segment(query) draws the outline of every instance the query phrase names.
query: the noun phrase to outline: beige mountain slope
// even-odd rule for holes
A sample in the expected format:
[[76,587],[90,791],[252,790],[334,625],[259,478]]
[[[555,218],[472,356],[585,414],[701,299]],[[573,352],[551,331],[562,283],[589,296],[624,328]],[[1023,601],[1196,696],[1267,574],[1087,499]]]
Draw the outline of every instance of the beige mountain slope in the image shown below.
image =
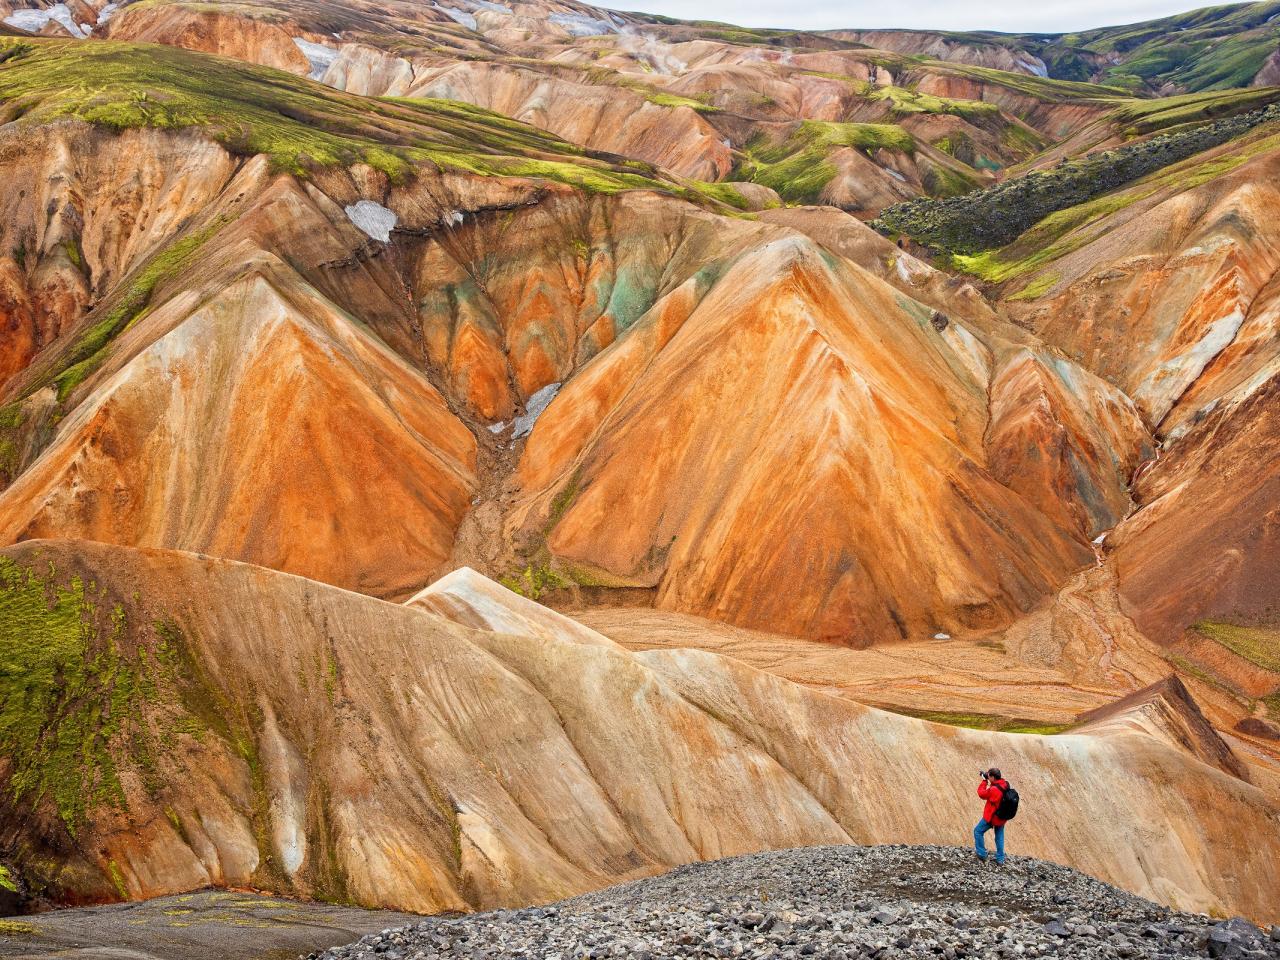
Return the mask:
[[[1061,860],[1166,902],[1273,918],[1280,909],[1267,878],[1278,853],[1277,808],[1260,790],[1136,725],[1052,738],[956,730],[830,698],[714,655],[686,651],[634,653],[468,571],[457,572],[402,607],[259,568],[184,554],[45,541],[8,550],[1,564],[0,637],[36,677],[62,671],[74,688],[44,688],[27,702],[28,719],[44,716],[5,758],[18,801],[6,799],[2,828],[23,881],[72,900],[149,895],[215,884],[244,885],[424,911],[546,899],[694,859],[814,842],[949,842],[966,833],[973,808],[971,769],[994,754],[1017,766],[1029,806],[1057,796],[1091,797],[1090,804],[1057,804],[1054,817],[1029,818],[1019,840],[1026,852]],[[900,797],[874,788],[887,775],[923,786]],[[73,728],[88,746],[72,765],[60,745]]]
[[1155,703],[1161,714],[1144,720],[1134,713],[1134,722],[1164,726],[1164,714],[1175,719],[1185,713],[1175,701],[1168,712],[1152,696],[1175,669],[1181,673],[1205,719],[1248,770],[1248,779],[1280,797],[1280,738],[1269,732],[1272,723],[1259,717],[1260,698],[1274,690],[1280,677],[1233,655],[1206,636],[1194,635],[1199,642],[1180,644],[1173,658],[1141,633],[1123,611],[1112,564],[1099,565],[1072,578],[1050,603],[1006,629],[857,650],[740,628],[689,615],[658,610],[589,607],[570,610],[572,616],[632,650],[691,648],[727,656],[826,694],[947,724],[1008,732],[1049,735],[1076,729],[1087,716],[1106,714],[1120,696],[1130,706]]

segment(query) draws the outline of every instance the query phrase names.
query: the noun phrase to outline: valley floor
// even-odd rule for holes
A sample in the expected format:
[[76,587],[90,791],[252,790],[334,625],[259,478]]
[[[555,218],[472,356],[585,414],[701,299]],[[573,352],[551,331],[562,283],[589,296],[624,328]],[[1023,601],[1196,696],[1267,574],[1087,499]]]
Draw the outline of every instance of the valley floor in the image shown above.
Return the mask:
[[1047,728],[1071,722],[1080,713],[1113,701],[1115,692],[1076,683],[1059,670],[1024,663],[1008,655],[999,635],[968,638],[941,637],[937,640],[855,649],[741,628],[691,615],[646,608],[595,608],[571,611],[568,615],[632,650],[693,648],[729,656],[753,667],[821,691],[861,703],[944,722],[968,719],[967,725],[997,728],[1011,722],[1030,721]]
[[139,902],[53,911],[35,915],[0,919],[0,958],[75,958],[83,960],[286,960],[306,951],[325,948],[416,919],[410,915],[384,911],[370,911],[231,891],[208,891]]

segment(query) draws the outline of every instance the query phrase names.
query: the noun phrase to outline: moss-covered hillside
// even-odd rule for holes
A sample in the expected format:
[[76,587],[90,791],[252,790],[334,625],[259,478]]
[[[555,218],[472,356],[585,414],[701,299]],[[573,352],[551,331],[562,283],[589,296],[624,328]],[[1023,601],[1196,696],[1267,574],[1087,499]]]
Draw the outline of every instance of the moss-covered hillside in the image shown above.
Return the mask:
[[922,197],[887,208],[875,224],[884,231],[906,235],[925,245],[950,254],[972,255],[1009,244],[1037,224],[1060,211],[1076,208],[1123,186],[1260,128],[1280,123],[1280,105],[1273,105],[1226,119],[1179,128],[1130,145],[1099,152],[959,197],[937,200]]
[[987,31],[927,31],[927,35],[952,45],[963,45],[978,51],[997,47],[1041,60],[1050,80],[1100,83],[1141,95],[1228,89],[1250,86],[1280,45],[1280,0],[1211,6],[1152,20],[1067,33],[1016,34]]
[[482,174],[543,177],[603,192],[631,189],[660,189],[694,195],[694,191],[663,176],[648,164],[593,155],[551,134],[488,111],[456,101],[373,99],[354,96],[272,69],[172,47],[119,42],[0,38],[0,122],[44,123],[71,117],[116,130],[139,127],[200,129],[236,154],[267,155],[278,169],[301,175],[317,167],[364,162],[396,178],[408,176],[416,163]]
[[1157,90],[1169,85],[1188,91],[1217,90],[1248,86],[1280,43],[1280,1],[1210,7],[1131,25],[1086,31],[1060,37],[1057,45],[1117,60],[1100,71],[1100,80],[1136,90]]

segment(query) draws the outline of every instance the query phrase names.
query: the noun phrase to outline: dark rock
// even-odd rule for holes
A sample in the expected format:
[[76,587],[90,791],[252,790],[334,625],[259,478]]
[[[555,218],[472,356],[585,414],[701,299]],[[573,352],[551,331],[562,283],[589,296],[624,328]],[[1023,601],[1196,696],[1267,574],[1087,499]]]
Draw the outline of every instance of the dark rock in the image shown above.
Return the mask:
[[1214,956],[1280,958],[1280,951],[1242,919],[1214,925],[1206,918],[1171,912],[1063,867],[1021,858],[999,873],[973,864],[969,852],[954,848],[894,846],[870,848],[832,847],[773,852],[683,867],[666,875],[575,898],[549,908],[427,920],[322,954],[322,960],[390,960],[394,951],[404,960],[581,960],[707,958],[762,960],[873,958],[880,960],[1058,957],[1085,960],[1121,957],[1147,960],[1202,955],[1213,944]]

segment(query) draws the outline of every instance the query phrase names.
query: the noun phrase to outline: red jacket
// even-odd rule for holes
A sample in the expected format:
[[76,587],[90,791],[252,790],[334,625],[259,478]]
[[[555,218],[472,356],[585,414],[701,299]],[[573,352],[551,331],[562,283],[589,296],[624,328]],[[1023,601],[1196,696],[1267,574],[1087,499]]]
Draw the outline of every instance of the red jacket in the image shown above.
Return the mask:
[[1007,780],[1002,779],[989,784],[985,779],[978,785],[977,795],[987,801],[982,818],[996,827],[1002,827],[1007,821],[995,816],[995,812],[999,805],[1008,786]]

